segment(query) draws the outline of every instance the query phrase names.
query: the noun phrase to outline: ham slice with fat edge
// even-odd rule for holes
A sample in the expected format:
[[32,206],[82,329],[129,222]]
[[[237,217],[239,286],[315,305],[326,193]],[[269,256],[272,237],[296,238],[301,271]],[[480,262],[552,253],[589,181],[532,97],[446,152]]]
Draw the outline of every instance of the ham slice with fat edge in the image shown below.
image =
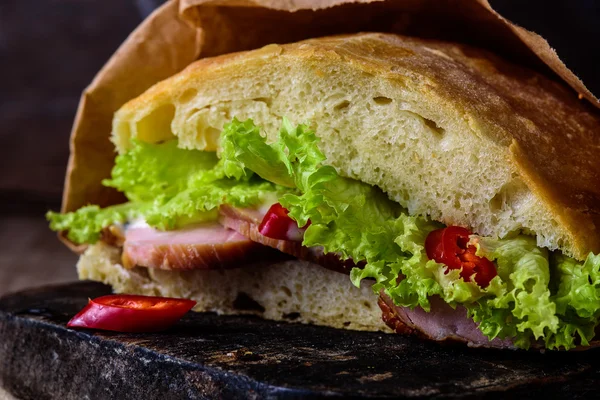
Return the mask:
[[510,340],[502,340],[497,338],[490,341],[478,328],[475,322],[467,316],[465,307],[457,306],[455,310],[437,296],[430,298],[431,309],[428,313],[419,306],[412,310],[407,307],[396,306],[387,294],[381,293],[378,303],[382,311],[383,321],[397,333],[416,335],[430,340],[441,341],[452,340],[466,343],[471,347],[481,347],[510,349],[515,347]]
[[282,254],[268,247],[255,242],[233,230],[224,227],[216,222],[209,222],[171,231],[159,231],[144,224],[134,224],[125,230],[122,258],[123,265],[128,268],[138,266],[170,270],[215,269],[233,268],[248,265],[255,262],[277,260],[282,259]]
[[264,217],[266,211],[259,209],[241,209],[226,205],[222,205],[219,209],[219,222],[224,226],[234,230],[251,240],[273,248],[302,260],[308,261],[322,266],[328,269],[342,273],[349,274],[352,268],[358,266],[351,259],[341,260],[339,256],[334,253],[324,253],[322,248],[318,247],[309,247],[303,246],[301,241],[283,240],[275,239],[264,236],[259,232],[258,227]]
[[[242,209],[221,205],[219,222],[210,222],[172,231],[158,231],[145,224],[133,224],[125,230],[124,238],[112,229],[104,233],[103,239],[123,244],[123,266],[128,267],[139,266],[171,270],[214,269],[244,266],[260,261],[281,259],[285,253],[339,272],[348,273],[356,265],[350,260],[342,261],[334,254],[323,254],[322,249],[305,247],[298,241],[280,240],[269,238],[260,234],[257,228],[264,216],[264,211],[257,209]],[[388,296],[382,293],[378,301],[384,322],[397,333],[416,335],[430,340],[441,341],[449,340],[463,342],[472,347],[515,348],[510,340],[495,339],[491,341],[482,334],[474,321],[468,318],[465,307],[453,309],[442,300],[436,297],[431,299],[431,309],[429,313],[418,307],[413,309],[396,306]]]
[[[450,340],[464,342],[473,347],[515,348],[510,340],[495,339],[491,341],[479,330],[475,322],[467,316],[466,308],[458,306],[455,310],[438,297],[430,298],[431,308],[429,313],[418,307],[413,310],[394,305],[390,297],[381,293],[378,303],[382,311],[382,320],[397,333],[416,335],[430,340],[441,341]],[[265,214],[259,210],[249,209],[240,209],[229,206],[220,206],[220,223],[254,240],[304,260],[310,261],[340,272],[348,273],[355,265],[352,260],[342,261],[334,254],[324,255],[322,250],[318,248],[307,248],[297,241],[280,240],[269,238],[260,234],[257,228]]]

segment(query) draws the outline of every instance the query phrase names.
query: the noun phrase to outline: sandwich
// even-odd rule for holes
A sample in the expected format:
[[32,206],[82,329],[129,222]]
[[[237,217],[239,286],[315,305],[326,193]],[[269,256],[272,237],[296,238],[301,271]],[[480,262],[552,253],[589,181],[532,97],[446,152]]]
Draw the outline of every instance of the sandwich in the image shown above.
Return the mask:
[[256,314],[268,319],[317,324],[336,328],[411,334],[438,341],[453,340],[475,347],[561,349],[593,346],[600,309],[600,115],[569,89],[543,75],[508,62],[487,51],[461,44],[381,33],[362,33],[318,38],[199,60],[122,106],[114,116],[111,138],[117,153],[111,177],[102,183],[123,193],[128,201],[102,208],[93,203],[71,213],[48,213],[51,228],[62,233],[73,243],[87,245],[77,265],[80,278],[105,282],[121,293],[188,298],[197,302],[195,310],[231,314]]

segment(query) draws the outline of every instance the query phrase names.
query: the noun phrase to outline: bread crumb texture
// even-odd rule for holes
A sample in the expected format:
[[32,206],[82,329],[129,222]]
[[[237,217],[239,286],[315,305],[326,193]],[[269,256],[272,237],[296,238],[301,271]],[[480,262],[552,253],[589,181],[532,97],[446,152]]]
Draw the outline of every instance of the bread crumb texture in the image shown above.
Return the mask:
[[332,271],[310,263],[299,261],[289,261],[266,265],[254,265],[238,269],[222,270],[171,271],[142,268],[126,269],[120,263],[120,249],[99,242],[89,247],[80,258],[77,267],[80,279],[89,279],[111,285],[116,293],[124,293],[193,299],[198,302],[193,311],[210,311],[222,314],[254,314],[270,320],[306,323],[355,330],[392,332],[381,320],[381,312],[377,304],[377,298],[366,281],[359,289],[352,285],[347,275]]
[[[413,215],[425,215],[449,225],[467,226],[480,235],[503,237],[514,230],[536,235],[539,246],[562,250],[567,254],[581,259],[590,251],[600,251],[600,234],[593,218],[593,188],[588,187],[596,175],[600,179],[597,156],[567,154],[574,146],[598,154],[598,142],[591,151],[581,140],[600,139],[598,119],[570,100],[568,90],[536,73],[515,67],[485,52],[462,46],[377,33],[312,40],[284,46],[272,45],[260,50],[201,60],[177,75],[158,84],[117,112],[113,124],[113,141],[121,153],[128,148],[132,139],[155,142],[177,137],[181,148],[217,151],[219,134],[225,124],[235,117],[241,120],[252,118],[271,141],[275,140],[283,116],[295,123],[309,123],[321,140],[320,146],[330,164],[342,175],[378,186]],[[566,140],[565,132],[578,138],[554,153],[551,141]],[[276,289],[277,298],[269,301],[285,301],[284,292]]]

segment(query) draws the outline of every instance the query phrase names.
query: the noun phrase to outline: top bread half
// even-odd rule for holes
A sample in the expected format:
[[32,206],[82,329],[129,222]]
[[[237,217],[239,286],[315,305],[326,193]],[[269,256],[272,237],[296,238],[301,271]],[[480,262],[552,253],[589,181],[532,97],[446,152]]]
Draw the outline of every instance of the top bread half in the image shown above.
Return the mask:
[[233,118],[252,118],[272,141],[276,137],[283,116],[295,123],[308,122],[321,140],[320,147],[339,174],[378,186],[413,215],[427,215],[446,224],[465,226],[482,235],[503,237],[514,230],[536,235],[539,245],[582,259],[591,251],[600,253],[600,118],[597,112],[577,98],[576,93],[537,73],[511,64],[485,51],[463,45],[376,33],[368,33],[314,39],[287,45],[270,45],[261,49],[200,60],[173,77],[159,83],[118,110],[113,121],[113,139],[119,153],[129,148],[132,138],[153,143],[177,137],[181,148],[216,151],[222,126]]

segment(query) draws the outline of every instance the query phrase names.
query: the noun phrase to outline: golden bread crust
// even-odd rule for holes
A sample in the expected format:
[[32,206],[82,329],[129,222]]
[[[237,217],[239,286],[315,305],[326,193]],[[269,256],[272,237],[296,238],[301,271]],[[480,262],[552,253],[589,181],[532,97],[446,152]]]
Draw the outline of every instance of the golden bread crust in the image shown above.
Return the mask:
[[[596,110],[580,101],[575,94],[562,85],[532,71],[508,63],[488,52],[465,45],[376,33],[365,33],[314,39],[287,45],[271,45],[255,51],[236,53],[197,61],[175,76],[159,83],[142,95],[126,104],[116,115],[113,127],[113,139],[122,151],[128,144],[130,129],[124,134],[120,126],[137,123],[143,114],[171,102],[187,88],[194,87],[202,88],[213,80],[215,86],[274,65],[274,70],[290,69],[297,63],[304,63],[318,75],[324,70],[342,64],[353,73],[357,73],[394,88],[398,92],[407,91],[418,92],[425,108],[432,110],[440,109],[468,127],[470,139],[465,141],[464,146],[480,141],[485,141],[498,148],[504,163],[523,180],[538,202],[549,210],[561,231],[550,248],[563,248],[567,253],[581,259],[589,252],[600,252],[600,158],[596,154],[600,148],[600,118]],[[474,160],[473,167],[477,168],[479,160]],[[205,148],[211,150],[210,142]]]

